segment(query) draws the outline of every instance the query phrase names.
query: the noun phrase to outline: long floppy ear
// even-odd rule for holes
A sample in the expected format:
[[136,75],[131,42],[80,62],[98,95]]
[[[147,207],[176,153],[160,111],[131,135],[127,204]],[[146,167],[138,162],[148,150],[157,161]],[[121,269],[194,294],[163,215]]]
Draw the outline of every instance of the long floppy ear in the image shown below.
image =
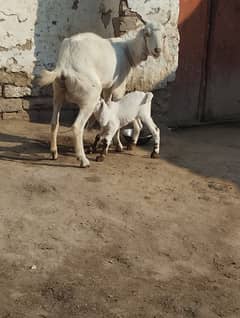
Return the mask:
[[146,24],[143,30],[145,38],[146,37],[150,37],[152,34],[152,29],[151,25],[147,24]]

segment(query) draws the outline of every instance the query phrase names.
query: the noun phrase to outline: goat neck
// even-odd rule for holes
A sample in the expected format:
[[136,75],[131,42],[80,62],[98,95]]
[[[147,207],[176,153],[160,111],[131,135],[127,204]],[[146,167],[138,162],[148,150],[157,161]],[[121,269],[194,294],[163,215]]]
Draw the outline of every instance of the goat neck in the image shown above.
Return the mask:
[[141,63],[141,62],[146,60],[149,54],[148,55],[148,50],[146,41],[142,30],[140,31],[139,31],[135,38],[128,40],[126,44],[126,53],[129,63],[132,67],[135,67]]

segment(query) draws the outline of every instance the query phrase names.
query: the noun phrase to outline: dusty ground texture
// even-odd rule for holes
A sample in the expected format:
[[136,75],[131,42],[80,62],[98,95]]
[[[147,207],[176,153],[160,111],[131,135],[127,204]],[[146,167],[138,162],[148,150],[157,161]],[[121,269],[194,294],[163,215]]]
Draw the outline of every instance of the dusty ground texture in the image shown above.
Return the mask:
[[89,318],[176,318],[215,318],[220,317],[235,318],[240,317],[240,198],[239,194],[240,176],[240,125],[207,127],[163,132],[161,159],[150,160],[148,149],[139,148],[132,153],[111,154],[103,164],[92,161],[90,169],[79,169],[73,155],[70,134],[64,126],[59,137],[60,156],[57,162],[49,160],[47,140],[50,126],[17,121],[1,121],[0,129],[0,318],[70,318],[74,317]]

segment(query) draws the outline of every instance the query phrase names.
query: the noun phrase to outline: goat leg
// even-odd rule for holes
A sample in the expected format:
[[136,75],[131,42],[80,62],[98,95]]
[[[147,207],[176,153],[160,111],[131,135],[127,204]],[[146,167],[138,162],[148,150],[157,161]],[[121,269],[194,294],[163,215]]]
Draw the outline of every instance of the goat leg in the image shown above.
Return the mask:
[[105,157],[107,154],[108,147],[108,143],[106,139],[104,138],[102,141],[102,149],[99,156],[96,157],[96,161],[99,162],[100,162],[104,161]]

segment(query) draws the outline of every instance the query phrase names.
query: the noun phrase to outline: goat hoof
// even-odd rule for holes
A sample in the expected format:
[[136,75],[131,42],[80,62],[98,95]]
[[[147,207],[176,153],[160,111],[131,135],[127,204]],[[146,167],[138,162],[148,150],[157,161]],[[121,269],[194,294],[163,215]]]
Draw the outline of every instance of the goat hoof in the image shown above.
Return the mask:
[[120,152],[118,153],[123,152],[123,148],[119,146],[116,147],[116,152]]
[[58,159],[58,155],[57,151],[51,151],[52,160],[57,160]]
[[80,168],[86,168],[90,166],[90,164],[88,160],[89,159],[82,159],[78,158],[76,159],[80,161]]
[[160,154],[154,151],[151,153],[151,158],[154,159],[160,158]]
[[96,157],[96,161],[99,162],[103,162],[104,160],[104,156],[102,155],[100,155]]
[[80,168],[86,168],[90,167],[90,166],[89,162],[88,164],[81,162],[80,164]]

